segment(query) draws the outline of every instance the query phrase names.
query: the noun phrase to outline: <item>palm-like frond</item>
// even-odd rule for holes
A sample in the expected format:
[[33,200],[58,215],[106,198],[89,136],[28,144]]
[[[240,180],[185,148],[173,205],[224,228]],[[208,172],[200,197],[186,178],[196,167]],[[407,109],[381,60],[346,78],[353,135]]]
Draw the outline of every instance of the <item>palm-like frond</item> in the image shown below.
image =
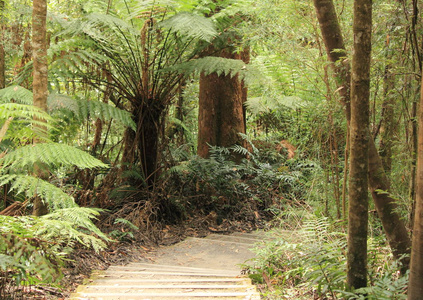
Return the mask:
[[22,147],[4,156],[0,161],[3,167],[3,168],[22,169],[32,168],[35,163],[43,163],[52,167],[65,166],[76,166],[80,168],[98,168],[96,167],[105,168],[109,166],[85,152],[74,147],[62,144],[54,143],[39,143],[41,144],[30,145]]
[[120,123],[135,130],[136,125],[132,119],[130,113],[108,104],[103,102],[97,101],[89,101],[81,99],[75,99],[71,97],[65,95],[57,94],[50,94],[49,99],[48,106],[50,111],[59,110],[63,109],[71,111],[78,120],[86,120],[90,116],[95,118],[99,118],[105,121],[115,120]]
[[105,247],[104,241],[110,241],[110,239],[93,224],[92,219],[94,219],[98,216],[100,211],[92,208],[76,207],[71,207],[57,210],[40,218],[39,226],[35,225],[36,234],[40,235],[49,240],[59,239],[60,240],[67,239],[63,242],[70,242],[77,241],[86,246],[91,247],[96,251],[98,251]]
[[60,209],[72,207],[76,206],[74,199],[59,188],[52,184],[39,178],[33,176],[25,175],[8,174],[0,176],[0,186],[7,184],[11,185],[10,191],[14,191],[18,194],[24,194],[28,198],[40,197],[49,207],[53,211]]
[[256,83],[260,79],[261,75],[253,66],[245,64],[242,60],[236,59],[230,59],[219,57],[215,57],[209,56],[177,64],[169,68],[164,70],[165,71],[169,70],[174,71],[185,74],[196,74],[203,73],[206,75],[213,73],[217,73],[219,76],[222,75],[234,77],[235,75],[239,75],[240,79],[244,80],[248,84]]
[[33,103],[33,96],[32,92],[25,88],[18,85],[13,85],[0,90],[0,103],[14,102],[16,103],[25,104],[29,105]]
[[[24,119],[26,121],[30,121],[34,123],[38,123],[32,119],[34,118],[40,120],[51,121],[53,120],[47,113],[40,109],[31,105],[22,104],[14,103],[2,103],[0,106],[0,119],[7,119],[11,117],[14,118]],[[48,123],[42,122],[42,126],[49,126]]]
[[159,23],[160,27],[169,29],[173,33],[177,33],[183,36],[196,39],[205,41],[210,42],[218,33],[211,19],[198,15],[186,12],[182,12],[175,15]]

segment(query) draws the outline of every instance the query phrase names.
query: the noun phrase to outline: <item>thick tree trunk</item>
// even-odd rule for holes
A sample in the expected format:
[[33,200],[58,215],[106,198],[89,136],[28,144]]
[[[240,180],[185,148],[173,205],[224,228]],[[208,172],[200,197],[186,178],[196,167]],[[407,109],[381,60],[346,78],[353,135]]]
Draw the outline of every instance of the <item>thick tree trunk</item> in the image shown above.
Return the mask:
[[[46,111],[47,109],[48,83],[47,47],[46,32],[46,25],[47,5],[46,0],[34,0],[33,3],[32,26],[33,30],[32,37],[33,61],[33,105]],[[48,212],[47,207],[39,197],[34,198],[33,214],[37,216],[43,215]],[[39,126],[34,126],[34,130],[41,135],[45,134],[45,127],[37,125]]]
[[417,186],[415,212],[413,232],[413,237],[411,255],[410,273],[408,291],[408,300],[423,300],[423,220],[423,72],[422,74],[422,82],[420,94],[420,110],[418,116],[418,123],[419,127],[418,134],[418,144],[417,167]]
[[124,142],[124,151],[122,157],[122,162],[124,166],[124,169],[132,169],[128,166],[140,165],[141,169],[143,180],[136,180],[131,182],[132,185],[137,186],[141,186],[145,184],[150,187],[153,187],[158,174],[159,141],[162,133],[162,119],[165,109],[165,108],[160,105],[160,102],[150,98],[147,103],[140,101],[140,106],[134,108],[132,112],[134,121],[137,125],[137,131],[135,132],[131,129],[128,128],[125,133]]
[[[219,75],[215,73],[208,75],[201,74],[200,79],[199,107],[198,126],[198,143],[197,154],[202,157],[209,157],[209,145],[216,146],[230,147],[236,144],[244,145],[244,141],[239,135],[239,133],[246,133],[244,104],[246,97],[246,87],[243,86],[237,75],[233,77],[229,76]],[[220,50],[220,57],[235,59],[241,59],[241,54],[232,53],[228,50]],[[241,157],[237,156],[235,159],[239,161]]]
[[369,129],[369,111],[370,77],[371,43],[372,17],[372,0],[354,0],[354,21],[353,25],[354,39],[354,52],[352,61],[351,100],[350,145],[350,170],[349,193],[348,238],[347,263],[347,285],[355,289],[367,286],[367,239],[368,217],[368,146],[370,138]]
[[[408,259],[402,256],[410,253],[411,240],[408,235],[405,225],[396,211],[395,199],[390,196],[389,192],[390,190],[389,181],[383,169],[382,163],[375,144],[372,138],[369,142],[369,187],[372,192],[372,196],[376,209],[381,220],[390,246],[396,259],[401,259],[403,264],[402,271],[408,269]],[[329,59],[335,66],[334,68],[337,78],[342,101],[348,100],[348,93],[343,90],[349,88],[349,68],[346,59],[341,65],[343,68],[340,71],[336,65],[340,65],[337,60],[337,54],[343,51],[334,51],[340,49],[345,51],[345,47],[342,40],[341,32],[332,0],[314,0],[314,2],[326,49]],[[349,103],[345,103],[347,123],[350,119]]]

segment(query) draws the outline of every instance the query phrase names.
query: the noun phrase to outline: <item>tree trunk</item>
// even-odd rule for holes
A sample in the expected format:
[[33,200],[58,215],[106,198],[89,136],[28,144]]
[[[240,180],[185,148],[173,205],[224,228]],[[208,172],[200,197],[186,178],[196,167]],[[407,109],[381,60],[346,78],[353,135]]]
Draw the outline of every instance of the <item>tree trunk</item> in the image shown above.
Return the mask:
[[[405,225],[396,211],[395,199],[390,196],[389,192],[390,190],[389,181],[383,169],[382,163],[374,142],[371,138],[369,144],[369,187],[372,192],[372,196],[376,209],[381,220],[390,246],[396,259],[401,259],[402,265],[402,272],[408,268],[409,260],[402,255],[409,255],[410,251],[411,241],[408,235]],[[337,82],[342,101],[348,101],[348,93],[344,90],[349,88],[349,68],[346,60],[341,64],[342,68],[339,69],[340,63],[336,60],[341,51],[334,51],[340,49],[345,51],[345,47],[342,39],[341,32],[332,0],[314,0],[314,2],[322,33],[323,40],[326,46],[326,50],[330,61],[334,64],[334,68],[337,78]],[[349,102],[345,103],[345,110],[347,121],[349,123],[351,114],[349,110]]]
[[[246,132],[244,103],[246,99],[246,88],[239,79],[237,75],[232,77],[229,75],[218,75],[216,72],[208,75],[201,74],[200,79],[199,105],[198,128],[198,143],[197,154],[205,158],[209,156],[209,145],[216,146],[230,147],[236,144],[240,145],[244,145],[244,141],[238,134]],[[233,53],[229,50],[222,50],[218,52],[220,57],[235,59],[242,59],[241,54]],[[241,157],[235,154],[235,160],[240,161]],[[208,52],[214,52],[212,48]]]
[[423,71],[422,73],[422,83],[420,91],[420,110],[418,116],[418,144],[417,167],[417,184],[415,212],[411,256],[410,273],[408,291],[408,300],[423,300],[423,220]]
[[[47,47],[46,32],[46,25],[47,5],[46,0],[34,0],[33,3],[32,26],[33,30],[32,37],[33,61],[33,104],[34,106],[46,111],[47,109],[48,83]],[[47,207],[39,197],[35,197],[34,201],[33,214],[37,216],[43,215],[48,212]],[[46,131],[44,126],[36,125],[33,129],[40,135],[44,135]],[[39,169],[35,171],[41,174],[37,175],[42,175],[40,171]],[[34,143],[41,141],[37,139],[35,139]]]
[[137,186],[147,185],[149,187],[153,187],[158,174],[158,168],[159,142],[162,132],[162,118],[166,107],[162,107],[161,102],[155,99],[150,99],[144,102],[139,100],[140,105],[133,108],[132,114],[135,122],[137,125],[137,131],[135,132],[129,128],[126,130],[124,140],[124,151],[122,157],[122,163],[127,166],[123,169],[132,169],[128,166],[140,165],[143,179],[141,180],[135,178],[135,180],[131,182],[132,185]]
[[5,88],[5,53],[3,44],[4,42],[4,35],[5,25],[4,10],[5,4],[4,0],[0,0],[0,89]]
[[353,25],[354,39],[354,52],[352,61],[351,92],[351,111],[350,134],[350,169],[349,192],[348,238],[347,261],[347,285],[355,289],[367,286],[367,239],[368,217],[368,165],[369,123],[370,68],[371,50],[372,10],[372,0],[354,0],[354,21]]

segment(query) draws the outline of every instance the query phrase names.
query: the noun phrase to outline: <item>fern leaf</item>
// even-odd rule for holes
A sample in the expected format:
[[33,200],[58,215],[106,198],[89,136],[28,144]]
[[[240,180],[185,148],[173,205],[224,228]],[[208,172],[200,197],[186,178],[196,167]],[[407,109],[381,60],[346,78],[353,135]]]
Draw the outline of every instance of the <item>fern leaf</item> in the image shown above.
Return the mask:
[[55,143],[39,143],[41,144],[27,145],[5,155],[0,161],[4,167],[19,169],[30,168],[36,163],[45,163],[51,167],[66,166],[76,166],[80,168],[104,168],[108,167],[107,165],[83,151],[67,145]]
[[[96,227],[92,221],[94,219],[99,215],[100,210],[91,208],[79,207],[70,207],[55,211],[40,218],[42,221],[41,226],[37,226],[37,233],[50,239],[56,237],[60,238],[64,235],[76,240],[86,246],[92,247],[97,252],[106,246],[105,245],[104,241],[111,241],[107,236]],[[86,234],[87,230],[90,234]]]
[[11,184],[11,191],[14,191],[18,194],[23,194],[29,198],[40,197],[49,207],[53,211],[60,209],[77,206],[76,205],[73,198],[64,192],[59,188],[48,182],[36,177],[27,175],[4,175],[0,177],[0,186],[7,184]]
[[260,79],[260,75],[254,67],[250,65],[245,64],[242,60],[234,59],[230,59],[219,57],[214,57],[210,56],[193,60],[178,64],[168,68],[164,69],[163,72],[170,71],[175,71],[182,74],[197,74],[204,73],[206,76],[212,73],[216,73],[219,75],[229,75],[233,77],[237,75],[248,84],[256,83]]
[[31,105],[33,102],[33,93],[27,89],[18,85],[14,85],[0,90],[0,102],[4,103],[11,102],[15,102],[17,103]]
[[[4,103],[0,105],[0,119],[7,119],[11,117],[13,118],[26,119],[27,121],[36,122],[32,120],[35,118],[40,120],[44,120],[48,122],[53,121],[52,117],[50,117],[47,113],[40,109],[31,105],[20,104],[14,103]],[[43,122],[44,127],[49,125]]]
[[209,42],[218,34],[216,30],[212,21],[206,17],[186,12],[181,12],[160,23],[159,26],[170,29],[171,31],[187,37],[202,40]]
[[133,129],[134,131],[136,128],[136,124],[132,119],[130,113],[108,104],[103,102],[97,101],[88,101],[84,99],[75,99],[71,97],[65,95],[57,94],[51,94],[49,97],[49,101],[48,105],[50,111],[65,109],[70,111],[74,114],[77,119],[82,120],[86,120],[90,116],[97,117],[105,121],[115,120],[125,126]]

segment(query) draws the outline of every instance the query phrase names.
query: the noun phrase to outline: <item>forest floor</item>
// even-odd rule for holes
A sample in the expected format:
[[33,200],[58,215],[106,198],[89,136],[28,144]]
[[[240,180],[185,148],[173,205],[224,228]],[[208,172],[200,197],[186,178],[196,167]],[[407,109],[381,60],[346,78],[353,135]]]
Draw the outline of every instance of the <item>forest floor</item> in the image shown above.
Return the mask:
[[205,237],[210,234],[229,234],[235,232],[250,232],[257,229],[265,227],[265,222],[248,222],[225,220],[219,225],[208,221],[209,216],[204,216],[202,221],[198,216],[191,220],[187,220],[181,224],[169,225],[164,225],[159,228],[155,227],[147,234],[140,232],[134,233],[134,238],[116,242],[109,244],[107,248],[100,252],[96,253],[94,251],[83,248],[78,249],[73,252],[64,270],[64,277],[61,281],[59,288],[37,288],[33,297],[28,296],[26,299],[66,299],[79,285],[88,280],[93,270],[105,270],[112,265],[124,265],[136,261],[154,261],[163,247],[167,247],[175,244],[189,237],[200,238]]
[[72,295],[70,299],[139,299],[149,298],[156,299],[186,299],[194,297],[213,297],[217,299],[238,299],[242,297],[246,299],[260,299],[259,294],[247,276],[242,274],[243,269],[242,264],[256,256],[251,249],[267,238],[264,232],[258,231],[251,233],[211,234],[203,238],[190,237],[174,245],[161,247],[151,257],[141,260],[137,260],[125,265],[112,265],[108,270],[100,272],[94,272],[90,279],[78,287],[77,292]]

